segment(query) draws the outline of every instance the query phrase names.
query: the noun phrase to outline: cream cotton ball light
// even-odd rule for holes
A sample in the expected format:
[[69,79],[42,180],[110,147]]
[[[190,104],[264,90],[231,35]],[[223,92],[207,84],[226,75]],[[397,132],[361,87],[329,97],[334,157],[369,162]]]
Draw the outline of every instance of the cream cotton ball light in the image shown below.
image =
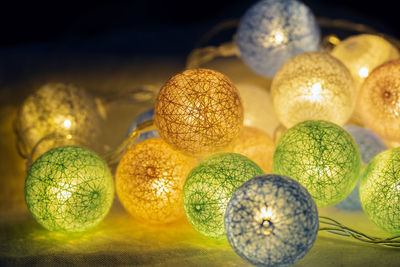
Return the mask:
[[337,124],[342,125],[349,119],[353,111],[356,98],[356,94],[354,88],[354,83],[350,73],[344,65],[337,59],[325,52],[311,52],[298,55],[287,61],[279,70],[272,81],[271,92],[274,109],[280,121],[287,129],[302,121],[309,120],[323,120],[330,121]]
[[223,74],[213,70],[207,69],[190,69],[177,74],[168,80],[161,89],[156,100],[154,112],[154,121],[161,137],[170,145],[175,149],[189,156],[198,157],[203,157],[226,149],[234,140],[239,134],[243,125],[243,108],[239,93],[231,81]]

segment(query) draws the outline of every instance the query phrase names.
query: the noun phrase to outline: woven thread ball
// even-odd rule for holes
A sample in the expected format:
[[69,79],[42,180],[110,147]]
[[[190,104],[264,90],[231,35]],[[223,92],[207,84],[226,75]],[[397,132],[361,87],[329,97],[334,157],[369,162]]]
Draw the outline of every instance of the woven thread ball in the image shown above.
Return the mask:
[[[129,128],[129,130],[127,136],[129,136],[136,128],[138,124],[147,120],[153,119],[154,117],[154,109],[151,109],[147,111],[140,114],[139,115],[131,125]],[[147,139],[157,137],[159,137],[158,131],[156,130],[150,130],[152,131],[147,131],[140,133],[139,137],[135,142],[135,144]]]
[[104,161],[94,153],[82,147],[70,146],[64,146],[47,151],[33,163],[27,175],[25,183],[25,197],[28,208],[36,221],[49,230],[61,232],[80,232],[96,225],[105,217],[111,207],[114,195],[114,188],[112,176],[108,167]]
[[204,160],[191,170],[184,185],[183,194],[183,203],[186,216],[193,228],[203,235],[213,239],[221,240],[226,238],[224,227],[224,215],[227,204],[231,196],[236,189],[246,181],[263,173],[262,169],[255,163],[243,155],[232,153],[221,153],[212,156]]
[[394,149],[383,151],[374,158],[371,161],[367,166],[362,176],[360,184],[360,198],[363,209],[371,221],[384,230],[393,234],[400,234],[400,148],[394,148]]
[[[344,128],[354,138],[360,153],[363,166],[364,165],[369,163],[371,159],[381,152],[387,149],[387,148],[379,137],[371,131],[367,129],[357,126],[352,125],[344,126]],[[357,185],[349,195],[342,201],[334,206],[340,209],[351,210],[362,210],[362,209],[359,197],[359,182]]]
[[388,61],[396,59],[400,56],[396,47],[381,37],[369,34],[362,34],[360,35],[352,36],[342,41],[332,50],[331,54],[342,62],[349,70],[355,82],[355,89],[358,90],[362,83],[372,70],[378,66]]
[[396,141],[400,140],[400,58],[386,63],[378,67],[370,74],[361,87],[359,97],[359,107],[362,120],[367,128],[371,129],[383,138],[391,139]]
[[337,125],[326,121],[305,121],[287,130],[279,140],[273,158],[273,172],[290,177],[296,180],[308,190],[319,208],[334,205],[344,199],[355,187],[358,179],[361,167],[361,161],[359,151],[352,137],[344,129]]
[[319,226],[317,206],[306,189],[297,182],[287,177],[278,175],[265,175],[249,180],[235,191],[228,205],[225,217],[225,226],[229,243],[240,256],[254,265],[263,266],[289,266],[303,258],[312,247],[316,238]]
[[207,69],[190,69],[182,72],[172,77],[161,89],[157,97],[154,114],[154,119],[160,135],[169,145],[187,155],[197,157],[203,157],[218,151],[222,151],[233,142],[233,141],[239,134],[243,125],[243,106],[238,91],[230,80],[224,75],[218,72]]
[[152,138],[140,142],[126,152],[119,163],[116,173],[116,188],[119,199],[127,211],[136,219],[144,223],[151,224],[166,224],[177,220],[183,216],[182,199],[182,189],[186,178],[192,167],[196,164],[196,160],[188,157],[174,150],[160,138]]
[[241,154],[247,157],[252,160],[257,164],[263,169],[265,173],[271,173],[272,169],[272,159],[275,148],[275,145],[273,141],[270,136],[263,131],[254,127],[244,126],[244,127],[238,138],[234,142],[231,151],[235,153]]
[[[76,137],[88,144],[96,143],[95,141],[100,134],[101,118],[94,99],[83,89],[72,84],[52,83],[44,85],[31,95],[26,98],[20,110],[16,120],[18,132],[19,132],[23,143],[29,153],[37,143],[43,138],[51,134],[55,134]],[[42,145],[36,153],[41,155],[48,150],[61,145],[58,143],[51,144],[49,141],[46,146]],[[68,140],[69,145],[75,140],[73,137]]]
[[273,77],[282,64],[294,56],[301,53],[311,51],[317,51],[319,47],[320,33],[316,20],[310,9],[301,2],[293,0],[277,1],[279,0],[264,0],[258,2],[248,9],[248,10],[241,19],[238,28],[236,42],[243,60],[249,67],[259,74],[266,77]]
[[298,55],[287,61],[280,69],[272,81],[271,92],[274,109],[280,122],[287,128],[289,128],[300,122],[307,120],[327,120],[342,125],[349,119],[353,111],[356,97],[353,80],[347,68],[337,59],[325,52],[311,52]]

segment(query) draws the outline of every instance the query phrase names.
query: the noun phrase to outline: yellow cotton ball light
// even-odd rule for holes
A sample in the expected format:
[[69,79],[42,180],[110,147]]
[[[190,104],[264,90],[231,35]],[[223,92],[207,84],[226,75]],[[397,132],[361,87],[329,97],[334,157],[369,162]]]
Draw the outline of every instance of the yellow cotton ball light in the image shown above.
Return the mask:
[[[19,111],[16,121],[16,128],[22,145],[28,154],[30,153],[36,144],[44,138],[48,139],[36,148],[35,154],[38,156],[51,149],[64,144],[73,145],[92,144],[100,134],[100,128],[101,118],[94,99],[83,89],[72,84],[54,83],[50,83],[44,85],[25,99]],[[49,135],[65,136],[65,139],[55,138],[47,138]]]
[[383,38],[376,35],[366,34],[362,34],[360,35],[352,36],[342,41],[332,50],[331,54],[342,62],[349,70],[355,82],[356,89],[357,91],[365,79],[376,67],[388,61],[396,59],[400,56],[399,52],[395,46]]
[[362,120],[366,127],[372,130],[382,137],[391,140],[400,140],[400,59],[398,59],[384,64],[375,69],[364,82],[360,90],[359,99],[359,107]]
[[342,125],[349,119],[353,111],[356,97],[353,80],[347,68],[337,59],[325,52],[310,52],[295,56],[286,62],[279,70],[272,81],[271,92],[274,109],[280,122],[287,128],[289,128],[300,122],[307,120],[326,120],[337,124]]
[[175,149],[189,156],[202,157],[226,149],[233,141],[238,136],[243,125],[243,106],[237,90],[231,81],[223,74],[213,70],[207,69],[190,69],[177,74],[168,80],[166,84],[162,87],[157,97],[154,113],[154,120],[160,135],[165,141]]
[[152,138],[140,142],[126,152],[119,163],[116,173],[116,188],[118,196],[125,209],[136,219],[145,223],[154,224],[164,224],[172,222],[183,217],[182,190],[186,178],[192,167],[196,164],[196,160],[186,156],[174,150],[160,138]]
[[252,160],[256,163],[263,169],[265,173],[271,173],[272,169],[272,159],[275,148],[275,144],[274,143],[270,136],[261,130],[254,127],[245,126],[239,136],[233,144],[231,151],[235,153],[241,154],[247,157]]

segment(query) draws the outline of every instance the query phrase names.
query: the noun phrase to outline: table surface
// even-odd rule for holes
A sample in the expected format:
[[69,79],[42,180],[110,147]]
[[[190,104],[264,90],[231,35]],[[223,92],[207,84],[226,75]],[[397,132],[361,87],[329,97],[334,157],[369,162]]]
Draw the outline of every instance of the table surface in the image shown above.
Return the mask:
[[[85,233],[68,235],[49,232],[36,223],[27,210],[24,200],[24,181],[25,177],[24,160],[18,156],[15,146],[15,135],[12,129],[12,123],[18,107],[26,96],[47,81],[74,82],[99,95],[125,91],[144,84],[161,85],[171,76],[184,68],[184,61],[180,58],[143,59],[137,58],[128,63],[104,62],[81,67],[73,66],[28,76],[27,78],[4,87],[0,92],[0,176],[0,265],[30,264],[28,265],[67,265],[71,264],[88,265],[129,265],[152,266],[244,266],[248,264],[233,251],[227,242],[218,242],[205,238],[192,229],[185,219],[170,225],[160,226],[148,226],[137,223],[125,212],[116,197],[112,208],[106,219],[93,229]],[[400,250],[369,245],[324,233],[319,233],[313,248],[296,266],[400,266]],[[110,147],[115,147],[122,141],[131,123],[138,114],[152,107],[154,98],[140,103],[123,102],[111,104],[106,107],[108,116],[103,126],[102,142]],[[205,66],[223,72],[236,84],[247,84],[259,86],[268,90],[270,81],[253,73],[236,58],[216,60]],[[350,212],[340,211],[333,208],[320,209],[320,214],[334,218],[350,227],[372,235],[381,236],[386,235],[372,224],[362,212]],[[265,115],[270,122],[268,133],[271,135],[277,125],[277,120],[271,108],[270,103],[266,103]]]

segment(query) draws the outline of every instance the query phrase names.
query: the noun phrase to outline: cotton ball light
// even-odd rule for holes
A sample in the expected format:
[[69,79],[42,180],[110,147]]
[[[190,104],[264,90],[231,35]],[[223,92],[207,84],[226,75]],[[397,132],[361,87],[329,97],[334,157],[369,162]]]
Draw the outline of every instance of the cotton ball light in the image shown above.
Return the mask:
[[400,140],[400,58],[383,64],[372,71],[361,87],[358,101],[361,118],[366,127],[377,133],[380,137],[391,140],[396,141]]
[[244,125],[257,128],[272,136],[275,128],[279,125],[279,122],[274,111],[270,94],[269,93],[269,86],[263,87],[252,84],[246,83],[237,83],[237,89],[238,89],[243,103],[244,111]]
[[356,144],[352,137],[341,127],[331,122],[314,120],[302,122],[287,130],[279,140],[273,158],[273,172],[290,177],[296,180],[306,188],[312,196],[318,207],[322,207],[334,205],[344,199],[355,187],[358,179],[361,167],[361,161],[359,152]]
[[184,185],[183,192],[183,203],[186,217],[195,230],[207,237],[218,240],[222,240],[226,238],[224,226],[224,215],[227,204],[231,196],[236,189],[246,181],[263,173],[262,169],[255,163],[243,155],[232,153],[220,153],[212,156],[204,160],[191,170]]
[[186,156],[174,150],[160,138],[151,138],[138,143],[125,153],[119,163],[116,173],[116,188],[119,199],[127,211],[136,219],[144,223],[151,224],[166,224],[177,220],[183,216],[182,195],[182,190],[186,177],[191,169],[196,163],[195,159]]
[[394,149],[383,151],[374,158],[371,161],[367,166],[362,176],[360,184],[360,198],[363,209],[371,221],[384,230],[393,234],[400,234],[400,148],[394,148]]
[[281,1],[275,0],[264,0],[256,3],[248,9],[241,19],[237,30],[236,43],[240,51],[241,59],[252,69],[259,74],[266,77],[273,77],[283,63],[298,54],[311,51],[317,51],[319,47],[320,33],[316,20],[310,9],[300,1],[292,0]]
[[[39,88],[38,90],[26,98],[19,111],[16,121],[17,130],[21,141],[24,148],[30,153],[35,145],[42,139],[50,135],[60,135],[65,136],[66,144],[80,144],[73,141],[77,140],[84,141],[88,146],[95,142],[100,134],[101,118],[94,99],[83,89],[72,84],[54,83],[48,83]],[[59,141],[52,144],[48,139],[46,145],[42,145],[37,149],[36,154],[40,155],[52,148],[59,146]]]
[[304,257],[313,245],[317,235],[319,224],[317,207],[307,190],[297,182],[287,177],[279,175],[265,175],[249,180],[236,190],[228,204],[225,217],[225,226],[228,240],[231,246],[240,256],[254,265],[263,266],[290,266]]
[[[152,119],[154,119],[154,109],[150,109],[150,110],[144,112],[138,115],[137,117],[131,125],[130,124],[129,130],[127,136],[129,136],[136,128],[139,123]],[[135,142],[135,144],[147,139],[157,137],[159,137],[158,131],[156,130],[151,130],[149,131],[141,132],[138,139]]]
[[272,160],[273,154],[275,147],[274,143],[270,136],[263,131],[254,127],[244,126],[244,127],[238,138],[233,143],[231,151],[235,153],[241,154],[246,156],[252,160],[256,163],[263,169],[265,173],[271,173],[272,169]]
[[224,75],[216,71],[208,69],[190,69],[177,74],[168,80],[166,84],[161,88],[156,100],[154,114],[154,122],[158,129],[160,135],[169,145],[187,155],[195,157],[204,157],[213,153],[225,150],[234,140],[239,134],[243,125],[243,106],[238,91],[230,80]]
[[341,42],[332,50],[331,54],[342,62],[349,70],[355,82],[355,88],[357,91],[365,79],[373,69],[385,62],[396,59],[400,56],[396,47],[383,38],[376,35],[366,34],[360,34],[362,35],[351,36]]
[[[343,128],[354,138],[360,153],[363,166],[364,165],[369,163],[371,159],[381,152],[387,149],[385,145],[382,141],[376,134],[369,130],[358,126],[351,125],[347,125]],[[357,182],[357,186],[353,190],[344,200],[339,203],[335,205],[336,208],[348,210],[362,210],[362,209],[359,197],[359,185]]]
[[280,69],[272,81],[271,91],[273,106],[279,120],[287,129],[300,122],[307,120],[327,120],[342,125],[349,119],[353,112],[356,96],[353,80],[347,68],[337,59],[325,52],[311,52],[298,55],[287,61]]
[[104,161],[94,153],[84,148],[75,146],[63,146],[51,150],[45,153],[32,164],[27,176],[25,183],[25,199],[29,210],[38,223],[49,230],[61,232],[81,232],[98,224],[106,215],[111,207],[114,195],[114,188],[112,176],[108,167]]

